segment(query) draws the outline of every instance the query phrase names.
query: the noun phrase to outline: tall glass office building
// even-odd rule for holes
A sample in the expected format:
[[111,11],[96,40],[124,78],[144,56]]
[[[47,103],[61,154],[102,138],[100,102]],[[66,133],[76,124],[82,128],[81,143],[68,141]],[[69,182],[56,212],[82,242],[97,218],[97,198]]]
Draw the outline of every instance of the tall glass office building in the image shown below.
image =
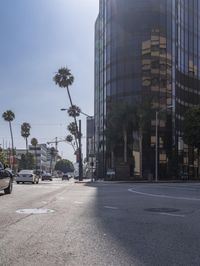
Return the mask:
[[[104,176],[108,168],[113,167],[108,142],[106,135],[108,118],[114,104],[119,106],[126,103],[130,106],[143,106],[143,112],[148,112],[148,118],[142,128],[134,129],[126,142],[128,158],[125,163],[130,169],[129,176],[133,175],[132,167],[135,174],[143,178],[153,178],[155,171],[156,112],[159,112],[158,121],[158,170],[160,179],[177,177],[181,171],[186,171],[193,177],[198,177],[198,160],[196,151],[184,144],[182,139],[184,114],[188,108],[200,103],[200,88],[199,84],[200,74],[200,0],[100,0],[99,7],[99,14],[95,26],[95,142],[97,162],[97,171],[100,176]],[[115,150],[115,167],[123,162],[123,152],[120,152],[120,142]]]

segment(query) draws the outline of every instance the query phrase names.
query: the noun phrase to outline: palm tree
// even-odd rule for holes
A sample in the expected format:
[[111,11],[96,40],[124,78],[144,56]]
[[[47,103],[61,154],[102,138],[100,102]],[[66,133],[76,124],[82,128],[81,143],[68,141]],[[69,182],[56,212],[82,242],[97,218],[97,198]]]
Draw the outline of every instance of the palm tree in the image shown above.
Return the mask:
[[26,145],[26,151],[28,154],[28,137],[30,136],[30,132],[31,126],[29,123],[25,122],[21,125],[21,135],[24,139],[25,137]]
[[38,142],[39,141],[35,138],[32,138],[31,140],[31,144],[34,148],[35,152],[35,167],[37,171],[37,158],[36,149]]
[[[2,118],[3,117],[5,121],[9,122],[10,133],[11,137],[12,148],[12,152],[11,154],[13,157],[14,153],[14,144],[13,135],[11,122],[15,119],[15,115],[14,112],[10,111],[12,110],[8,110],[2,114]],[[11,168],[13,168],[13,161],[12,159]]]
[[80,115],[81,111],[81,110],[78,106],[75,105],[71,106],[68,110],[68,112],[69,116],[74,117],[78,117]]
[[[67,91],[71,106],[72,109],[74,105],[73,105],[71,97],[69,90],[69,86],[71,86],[73,84],[74,80],[74,76],[72,75],[70,70],[66,67],[61,67],[63,68],[60,68],[53,78],[53,80],[55,83],[57,85],[62,88],[66,88],[67,90]],[[76,117],[74,114],[74,121],[76,125],[77,129],[78,127]],[[78,142],[76,137],[75,139],[77,148],[78,148]]]
[[105,133],[106,133],[109,144],[111,148],[111,153],[112,155],[114,149],[115,143],[120,142],[120,138],[123,139],[123,153],[124,163],[127,163],[127,157],[128,137],[128,132],[132,130],[133,124],[135,119],[136,121],[136,108],[132,105],[125,103],[115,103],[110,106],[110,109],[107,121],[107,128]]
[[67,135],[65,140],[69,143],[70,143],[75,153],[75,148],[73,143],[73,139],[72,135]]

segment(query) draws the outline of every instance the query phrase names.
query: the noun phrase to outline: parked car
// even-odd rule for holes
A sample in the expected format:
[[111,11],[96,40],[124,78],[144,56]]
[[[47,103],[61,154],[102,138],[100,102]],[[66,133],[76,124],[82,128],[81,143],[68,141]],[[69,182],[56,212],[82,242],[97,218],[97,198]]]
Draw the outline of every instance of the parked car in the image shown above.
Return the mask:
[[53,179],[52,175],[49,173],[44,173],[42,176],[42,180],[41,178],[42,181],[47,180],[48,180],[52,181]]
[[4,193],[7,194],[11,194],[13,186],[13,178],[11,173],[5,169],[4,168],[2,163],[0,163],[0,190],[4,190]]
[[21,181],[23,183],[27,182],[31,182],[32,184],[36,184],[34,183],[38,184],[39,182],[39,176],[35,174],[35,171],[33,170],[22,170],[17,174],[16,178],[16,182],[18,185]]
[[63,180],[69,180],[69,178],[68,174],[63,174],[62,179]]

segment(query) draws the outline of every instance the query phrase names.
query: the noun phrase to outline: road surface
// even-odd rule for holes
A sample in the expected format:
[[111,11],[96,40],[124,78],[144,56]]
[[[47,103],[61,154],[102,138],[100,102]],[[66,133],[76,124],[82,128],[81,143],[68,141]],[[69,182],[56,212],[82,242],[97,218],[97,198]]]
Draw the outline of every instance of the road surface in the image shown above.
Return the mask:
[[72,181],[53,180],[53,182],[47,181],[41,182],[37,185],[27,184],[14,185],[14,189],[12,195],[4,195],[0,192],[0,266],[32,265],[43,266],[67,265],[71,266],[94,265],[122,266],[139,265],[184,265],[191,266],[200,264],[200,184],[132,184],[127,183],[118,184],[102,182],[96,183],[82,183],[76,184]]

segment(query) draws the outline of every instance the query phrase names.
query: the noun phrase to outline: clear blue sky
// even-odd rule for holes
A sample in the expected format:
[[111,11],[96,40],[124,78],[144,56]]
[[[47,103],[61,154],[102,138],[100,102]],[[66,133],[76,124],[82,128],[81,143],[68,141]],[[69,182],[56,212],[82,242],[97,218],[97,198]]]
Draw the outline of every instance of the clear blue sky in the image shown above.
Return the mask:
[[[28,122],[32,125],[30,138],[35,137],[42,143],[53,140],[56,136],[62,138],[68,134],[67,127],[71,120],[65,112],[61,112],[59,108],[69,107],[69,101],[65,89],[59,88],[53,83],[52,78],[56,71],[62,66],[69,66],[76,80],[71,88],[72,98],[75,104],[81,107],[82,111],[93,115],[94,75],[94,25],[98,12],[98,4],[99,0],[0,0],[0,30],[1,34],[0,51],[0,114],[9,109],[13,110],[16,116],[13,127],[16,148],[25,148],[25,142],[20,133],[20,125],[24,122]],[[0,143],[9,146],[10,138],[8,124],[0,117]],[[63,143],[59,145],[59,152],[66,158],[71,160],[75,160],[72,149],[69,145]],[[83,134],[85,137],[85,119],[83,116]],[[85,151],[85,139],[83,139],[84,149]]]

